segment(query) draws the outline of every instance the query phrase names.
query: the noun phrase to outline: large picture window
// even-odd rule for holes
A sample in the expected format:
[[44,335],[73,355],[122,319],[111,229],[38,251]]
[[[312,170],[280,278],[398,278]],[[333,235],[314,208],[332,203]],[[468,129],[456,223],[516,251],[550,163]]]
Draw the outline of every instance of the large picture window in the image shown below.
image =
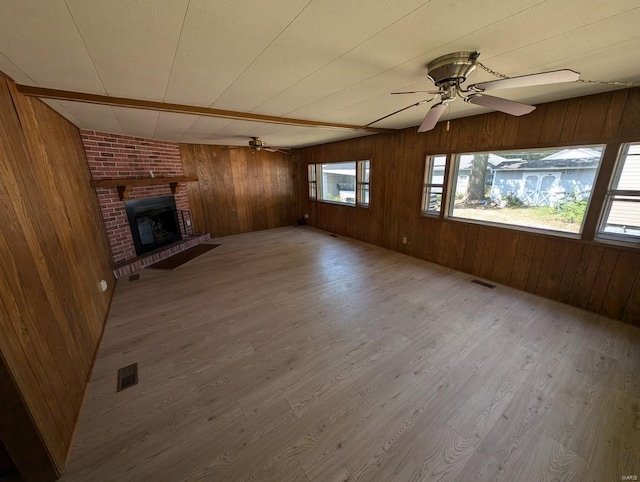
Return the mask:
[[614,176],[605,200],[600,230],[601,236],[616,238],[627,241],[640,241],[640,143],[623,145],[618,159]]
[[456,156],[456,169],[453,181],[454,198],[451,202],[450,217],[484,222],[580,234],[603,152],[603,146],[588,146],[503,152],[468,153]]
[[444,190],[444,179],[446,159],[446,155],[436,155],[432,156],[427,156],[425,163],[425,174],[423,194],[423,213],[429,215],[439,215],[441,210],[443,192]]
[[370,161],[366,161],[349,161],[320,164],[320,187],[320,200],[325,201],[350,205],[369,206],[369,191]]

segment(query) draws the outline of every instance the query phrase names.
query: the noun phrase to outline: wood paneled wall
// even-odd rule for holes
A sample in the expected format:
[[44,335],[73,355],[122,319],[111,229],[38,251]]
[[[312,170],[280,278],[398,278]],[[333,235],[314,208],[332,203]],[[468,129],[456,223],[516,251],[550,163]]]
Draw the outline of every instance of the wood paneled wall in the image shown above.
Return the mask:
[[[432,132],[418,134],[414,128],[391,134],[382,134],[308,148],[300,152],[300,190],[302,211],[310,214],[311,225],[378,245],[615,318],[640,325],[640,248],[624,248],[592,241],[595,224],[620,142],[640,141],[640,89],[636,88],[543,104],[530,115],[519,117],[493,113],[451,121],[449,132],[441,122]],[[594,192],[590,210],[583,240],[469,223],[463,221],[425,217],[420,215],[425,155],[499,149],[563,146],[595,143],[608,145]],[[369,209],[308,201],[306,164],[354,159],[371,159],[371,205]],[[409,244],[402,244],[402,236],[407,236]]]
[[293,224],[300,216],[298,196],[297,163],[288,155],[264,151],[257,151],[247,148],[230,148],[222,146],[181,144],[180,149],[185,176],[198,176],[199,182],[187,183],[187,189],[195,230],[201,232],[208,232],[215,237],[278,227]]
[[[110,301],[114,282],[111,270],[109,250],[95,194],[89,185],[90,176],[78,130],[42,102],[19,94],[11,81],[0,75],[0,332],[0,387],[2,391],[0,435],[24,480],[49,480],[62,472]],[[98,285],[101,279],[108,281],[109,289],[103,293]]]

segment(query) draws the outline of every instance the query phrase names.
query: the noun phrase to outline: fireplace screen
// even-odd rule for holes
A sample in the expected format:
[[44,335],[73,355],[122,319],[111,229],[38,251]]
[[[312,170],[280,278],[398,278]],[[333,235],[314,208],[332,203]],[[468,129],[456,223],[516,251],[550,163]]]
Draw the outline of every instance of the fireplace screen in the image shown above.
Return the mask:
[[149,252],[182,239],[174,196],[161,197],[126,201],[125,205],[137,255]]

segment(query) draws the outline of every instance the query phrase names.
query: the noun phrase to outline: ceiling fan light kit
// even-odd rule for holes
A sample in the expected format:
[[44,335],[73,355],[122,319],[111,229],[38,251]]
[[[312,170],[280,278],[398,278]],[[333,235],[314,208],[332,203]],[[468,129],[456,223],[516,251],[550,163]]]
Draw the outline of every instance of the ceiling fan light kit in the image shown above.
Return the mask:
[[[461,51],[444,55],[430,62],[427,66],[427,77],[439,90],[427,91],[394,92],[394,94],[428,93],[440,97],[440,101],[432,105],[418,129],[418,133],[432,130],[443,115],[447,105],[459,97],[468,103],[485,107],[519,117],[535,110],[535,106],[485,94],[488,91],[511,88],[527,87],[567,82],[579,82],[579,73],[569,69],[565,69],[513,77],[508,77],[487,68],[478,61],[480,53],[476,51]],[[462,85],[478,66],[499,78],[495,80],[472,84],[464,89]],[[369,126],[405,110],[428,102],[433,99],[427,99],[413,104],[381,118],[367,125]]]

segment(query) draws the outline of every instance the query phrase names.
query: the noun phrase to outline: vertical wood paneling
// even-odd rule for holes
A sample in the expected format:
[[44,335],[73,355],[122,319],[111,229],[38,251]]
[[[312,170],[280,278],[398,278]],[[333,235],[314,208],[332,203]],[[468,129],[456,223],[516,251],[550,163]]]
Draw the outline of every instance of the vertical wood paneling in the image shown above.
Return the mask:
[[555,143],[560,141],[564,121],[568,106],[569,101],[559,101],[548,104],[545,114],[544,122],[541,128],[540,143]]
[[[219,146],[180,144],[180,150],[185,172],[198,177],[198,183],[188,183],[189,201],[192,209],[195,229],[201,232],[208,232],[215,237],[277,227],[292,224],[301,216],[298,191],[302,189],[298,180],[298,165],[286,155],[264,151],[256,151],[249,149],[231,149]],[[306,172],[303,185],[306,193]]]
[[538,294],[545,297],[555,299],[561,282],[570,246],[570,242],[564,240],[554,239],[549,239],[547,243],[543,259],[541,264],[540,273],[535,291]]
[[519,117],[510,116],[505,114],[504,117],[505,121],[504,124],[504,129],[501,138],[500,147],[509,147],[514,146],[516,142],[516,138],[518,130]]
[[521,234],[519,237],[517,250],[513,262],[513,266],[511,276],[510,285],[516,288],[524,290],[526,289],[528,276],[531,263],[535,250],[536,238],[531,235]]
[[637,325],[640,325],[640,271],[639,271],[624,309],[624,313],[622,317],[623,321]]
[[562,302],[569,303],[570,301],[571,290],[580,262],[584,248],[583,244],[572,242],[567,255],[567,259],[558,291],[556,299]]
[[640,88],[629,89],[628,92],[627,101],[622,115],[617,133],[618,137],[630,137],[637,136],[638,132],[640,132]]
[[502,284],[508,285],[510,281],[513,265],[513,261],[517,253],[519,238],[519,234],[506,231],[500,231],[498,238],[496,250],[497,254],[494,261],[490,278]]
[[640,273],[640,253],[625,252],[619,252],[619,254],[608,285],[604,291],[604,296],[600,312],[611,317],[620,319],[624,314],[625,307],[629,299],[632,295],[631,292],[634,286],[635,280],[627,274],[630,272],[636,272]]
[[478,147],[484,149],[488,148],[494,145],[494,136],[496,132],[496,128],[498,116],[494,113],[483,116],[482,122],[477,122],[477,126],[479,127],[479,132],[474,140],[474,143],[477,143]]
[[474,261],[472,271],[472,273],[481,277],[482,265],[484,258],[484,251],[486,239],[487,229],[483,228],[480,228],[478,233],[476,245],[473,247],[469,246],[469,249],[473,249],[475,252]]
[[469,225],[467,231],[465,243],[465,247],[462,265],[461,270],[468,273],[472,273],[473,269],[476,251],[475,252],[475,247],[477,244],[479,229],[479,227],[475,225]]
[[490,279],[496,255],[499,231],[492,229],[486,229],[486,231],[479,275],[484,278]]
[[609,284],[620,253],[618,250],[608,248],[604,250],[601,262],[599,265],[598,270],[589,299],[587,303],[586,308],[591,311],[602,313],[602,305],[606,293],[610,286]]
[[627,101],[629,89],[622,90],[613,92],[609,106],[606,114],[602,132],[600,137],[604,139],[614,138],[617,134],[621,119],[622,118]]
[[547,247],[548,239],[540,237],[536,238],[534,251],[532,256],[527,279],[527,283],[525,289],[530,292],[535,292],[540,276],[542,266],[542,262],[544,258],[546,249]]
[[438,263],[457,270],[461,269],[464,257],[465,241],[467,226],[461,223],[447,223],[442,226],[440,233],[438,256]]
[[585,246],[578,267],[569,298],[569,302],[574,305],[582,308],[586,308],[589,298],[591,294],[593,285],[596,279],[604,251],[604,248],[592,246]]
[[428,221],[425,219],[422,225],[427,227],[421,230],[422,236],[425,240],[425,245],[426,251],[422,257],[428,261],[437,262],[440,240],[440,234],[443,224],[435,220],[429,219]]
[[[0,359],[0,387],[2,387],[2,395],[0,399],[0,436],[2,437],[3,451],[5,447],[24,447],[24,450],[13,450],[11,456],[13,458],[11,466],[20,470],[20,480],[31,481],[54,481],[57,477],[57,473],[54,467],[49,461],[49,455],[24,403],[22,394],[18,391],[13,379],[2,359]],[[14,427],[20,427],[20,430],[15,430]],[[6,476],[8,481],[10,476]]]
[[[327,227],[339,234],[353,233],[358,239],[394,249],[482,277],[598,312],[640,324],[637,266],[633,262],[639,251],[591,242],[599,214],[599,208],[615,159],[615,146],[621,142],[640,141],[640,89],[636,88],[543,104],[530,115],[518,117],[495,113],[450,121],[449,132],[442,121],[432,132],[417,134],[414,129],[303,149],[299,155],[304,169],[305,163],[344,160],[347,155],[355,159],[372,156],[372,203],[369,210],[361,210],[321,203],[301,203],[316,214],[314,226]],[[466,152],[477,150],[529,148],[539,146],[560,146],[584,143],[609,144],[611,148],[603,161],[584,229],[587,242],[503,228],[496,228],[420,215],[424,155]],[[401,245],[402,235],[410,237],[411,246]],[[306,194],[306,172],[299,191]]]
[[[0,348],[7,376],[3,378],[2,393],[19,393],[32,427],[25,427],[25,419],[18,416],[2,424],[2,439],[13,440],[11,432],[35,430],[43,447],[6,443],[8,450],[23,473],[36,481],[38,477],[31,469],[34,462],[45,473],[47,466],[58,473],[62,471],[108,308],[114,282],[111,271],[109,250],[95,194],[89,185],[90,175],[78,130],[40,101],[18,94],[13,84],[0,76],[0,296]],[[46,454],[47,460],[31,461],[29,467],[20,467],[21,451],[30,451],[34,454]],[[104,294],[99,288],[100,279],[108,280],[109,288]]]
[[[576,128],[574,134],[574,138],[579,139],[591,139],[598,138],[601,134],[606,120],[606,116],[611,102],[611,93],[606,93],[598,96],[591,96],[583,98],[580,104],[580,113],[576,124]],[[594,113],[600,113],[600,115],[594,115]]]
[[518,129],[516,139],[516,145],[534,145],[539,144],[547,106],[543,104],[543,105],[537,107],[532,113],[518,118]]
[[483,121],[473,117],[466,117],[458,120],[454,134],[457,135],[455,140],[456,149],[463,150],[471,149],[474,144],[475,138],[475,129],[477,124]]
[[[392,249],[398,249],[398,237],[404,236],[398,232],[399,223],[400,201],[402,190],[397,188],[402,182],[402,163],[396,164],[387,164],[387,169],[385,173],[385,187],[386,205],[384,223],[385,229],[383,233],[383,246]],[[392,142],[387,145],[383,151],[383,155],[385,159],[401,159],[405,146],[405,132],[392,137]]]

